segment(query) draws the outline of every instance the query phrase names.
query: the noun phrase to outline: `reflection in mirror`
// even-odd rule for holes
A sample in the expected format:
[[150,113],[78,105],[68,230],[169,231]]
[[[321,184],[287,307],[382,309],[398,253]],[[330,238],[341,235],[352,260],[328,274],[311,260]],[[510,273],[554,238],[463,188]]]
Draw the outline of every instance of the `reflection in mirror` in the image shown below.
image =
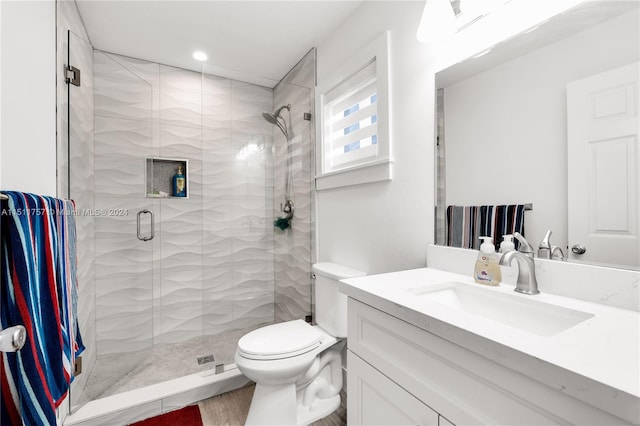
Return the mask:
[[[548,229],[552,230],[551,245],[560,247],[571,261],[638,269],[640,261],[639,241],[640,214],[639,175],[640,153],[638,128],[640,36],[638,2],[586,2],[536,27],[493,47],[489,53],[470,58],[437,73],[437,175],[436,244],[445,244],[449,239],[446,206],[477,206],[533,203],[533,209],[525,214],[525,236],[536,249]],[[587,247],[583,254],[572,252],[571,248],[578,245]]]

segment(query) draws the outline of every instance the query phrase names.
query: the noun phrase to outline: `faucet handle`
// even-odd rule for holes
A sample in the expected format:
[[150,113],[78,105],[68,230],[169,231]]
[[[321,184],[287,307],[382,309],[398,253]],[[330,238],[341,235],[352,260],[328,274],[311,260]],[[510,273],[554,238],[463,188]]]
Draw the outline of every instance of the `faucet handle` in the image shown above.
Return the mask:
[[515,238],[519,241],[520,244],[518,248],[518,251],[528,255],[533,258],[534,249],[533,248],[525,238],[518,232],[514,232],[513,234]]
[[550,244],[550,237],[553,231],[549,230],[548,230],[543,239],[540,243],[538,249],[538,257],[541,258],[547,259],[551,259],[552,255],[552,248]]

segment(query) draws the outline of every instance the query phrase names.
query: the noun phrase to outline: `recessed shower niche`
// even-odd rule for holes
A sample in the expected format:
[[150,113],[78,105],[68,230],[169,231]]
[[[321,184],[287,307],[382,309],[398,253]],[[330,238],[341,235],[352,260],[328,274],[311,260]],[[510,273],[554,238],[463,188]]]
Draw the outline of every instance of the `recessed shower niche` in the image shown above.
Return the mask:
[[146,158],[146,198],[188,198],[189,185],[188,184],[188,160],[181,159],[159,158]]

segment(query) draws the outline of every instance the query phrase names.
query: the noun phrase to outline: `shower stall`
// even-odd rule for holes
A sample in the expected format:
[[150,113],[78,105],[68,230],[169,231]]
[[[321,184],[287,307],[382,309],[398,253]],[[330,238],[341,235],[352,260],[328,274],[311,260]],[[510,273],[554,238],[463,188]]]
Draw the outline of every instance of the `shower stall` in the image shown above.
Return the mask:
[[[64,64],[80,70],[82,77],[80,87],[70,83],[59,87],[60,110],[59,193],[76,201],[78,213],[79,321],[85,344],[81,371],[71,388],[71,413],[91,401],[194,374],[213,375],[236,368],[233,361],[237,340],[245,333],[262,325],[311,315],[311,265],[313,261],[313,171],[314,161],[313,88],[315,84],[315,50],[311,50],[285,77],[272,88],[216,76],[204,64],[200,73],[92,49],[86,38],[68,30],[62,47]],[[173,182],[178,173],[184,180],[183,197],[174,192]],[[289,225],[283,230],[273,224],[285,216]]]

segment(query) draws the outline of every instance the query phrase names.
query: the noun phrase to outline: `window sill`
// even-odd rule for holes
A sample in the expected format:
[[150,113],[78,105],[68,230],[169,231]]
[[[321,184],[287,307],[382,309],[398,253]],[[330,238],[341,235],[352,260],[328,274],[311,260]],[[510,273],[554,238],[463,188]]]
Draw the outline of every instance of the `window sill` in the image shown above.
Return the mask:
[[341,170],[331,172],[316,176],[316,190],[322,190],[348,186],[390,180],[392,179],[392,161],[386,159],[370,163]]

